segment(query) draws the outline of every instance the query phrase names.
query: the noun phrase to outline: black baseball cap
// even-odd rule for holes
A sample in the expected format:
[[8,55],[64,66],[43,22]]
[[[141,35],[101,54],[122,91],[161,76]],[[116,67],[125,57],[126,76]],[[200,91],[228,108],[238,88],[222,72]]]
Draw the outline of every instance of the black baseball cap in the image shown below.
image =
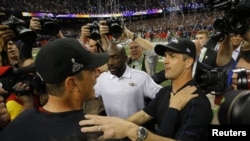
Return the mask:
[[179,38],[181,39],[176,39],[169,42],[167,45],[157,44],[154,49],[157,54],[161,56],[164,56],[165,52],[166,51],[170,51],[180,53],[186,54],[193,58],[195,61],[196,55],[196,49],[195,45],[191,40],[183,38]]
[[56,39],[52,41],[47,43],[46,45],[41,48],[36,57],[35,62],[35,66],[37,73],[45,83],[58,83],[62,82],[67,78],[65,77],[71,76],[84,69],[90,69],[98,67],[104,64],[108,61],[109,57],[110,56],[106,53],[92,53],[82,44],[77,39],[71,38],[64,38],[60,39]]

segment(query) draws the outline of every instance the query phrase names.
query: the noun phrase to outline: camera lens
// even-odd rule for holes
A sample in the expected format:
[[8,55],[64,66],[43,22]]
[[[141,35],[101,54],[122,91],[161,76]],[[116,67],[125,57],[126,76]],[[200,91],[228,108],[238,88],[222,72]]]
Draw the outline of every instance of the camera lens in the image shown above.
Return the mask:
[[29,29],[25,28],[21,27],[23,26],[20,26],[16,27],[16,29],[19,35],[18,36],[23,42],[30,43],[28,42],[32,43],[35,42],[35,41],[37,37],[36,33],[33,31]]
[[120,25],[115,23],[116,24],[112,24],[110,30],[111,33],[114,38],[119,38],[122,34],[122,29]]
[[44,32],[48,34],[49,35],[54,36],[58,34],[60,30],[59,26],[53,22],[45,22],[42,28],[43,28]]
[[45,17],[42,17],[39,19],[41,24],[41,30],[37,31],[39,34],[44,35],[49,35],[54,36],[58,34],[60,30],[60,28],[58,24],[57,20],[53,19],[49,17],[43,16]]
[[249,71],[248,73],[246,69],[241,70],[239,73],[238,71],[237,84],[237,89],[239,90],[246,89],[250,89],[250,78]]
[[215,30],[219,32],[223,32],[227,25],[225,20],[223,19],[217,19],[214,21],[214,25],[213,25]]
[[195,77],[197,83],[201,85],[202,86],[203,86],[207,85],[210,79],[210,76],[208,71],[206,70],[201,69],[197,69]]
[[249,111],[250,107],[250,91],[248,90],[237,90],[235,91],[229,91],[225,93],[224,100],[222,100],[221,106],[219,110],[218,116],[220,124],[223,125],[239,125],[250,124],[250,115]]
[[109,28],[109,35],[110,35],[115,38],[118,39],[120,37],[121,37],[123,30],[121,26],[121,21],[115,18],[110,18],[112,19],[108,19],[106,22]]
[[101,38],[99,30],[99,25],[97,21],[92,22],[94,23],[90,23],[88,24],[90,31],[90,38],[94,40],[99,40]]

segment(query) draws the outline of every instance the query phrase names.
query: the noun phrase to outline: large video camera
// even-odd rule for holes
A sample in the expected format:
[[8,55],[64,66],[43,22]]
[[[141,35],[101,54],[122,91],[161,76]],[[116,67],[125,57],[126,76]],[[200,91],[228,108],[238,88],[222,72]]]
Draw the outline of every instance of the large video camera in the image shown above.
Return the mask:
[[224,99],[221,105],[221,107],[218,114],[219,118],[220,124],[227,125],[238,124],[236,125],[250,124],[250,115],[248,111],[249,111],[250,103],[250,70],[249,70],[242,68],[240,69],[234,69],[233,72],[238,74],[237,79],[237,90],[235,91],[229,91],[225,93]]
[[60,30],[60,28],[57,20],[46,16],[43,16],[39,18],[39,20],[41,24],[41,30],[40,30],[36,32],[42,35],[49,35],[54,36],[58,34]]
[[16,38],[12,40],[16,40],[20,39],[24,42],[34,42],[36,40],[37,36],[35,32],[25,27],[26,25],[25,26],[25,21],[22,20],[12,15],[11,15],[7,21],[2,22],[3,25],[7,25],[12,29],[15,34],[17,38]]
[[[217,42],[223,40],[225,34],[244,34],[249,28],[250,10],[250,0],[215,0],[217,1],[211,0],[207,0],[205,3],[205,7],[212,9],[210,10],[216,9],[220,9],[224,10],[225,14],[222,19],[216,19],[214,23],[214,29],[219,32],[212,36],[209,40],[204,46],[208,48],[214,49]],[[221,125],[237,125],[250,124],[250,114],[247,113],[250,107],[249,73],[250,71],[242,69],[233,70],[234,73],[238,73],[237,84],[237,90],[232,90],[226,86],[223,92],[224,97],[220,106],[218,117],[219,121]],[[215,91],[220,89],[223,84],[227,84],[228,80],[227,75],[228,73],[222,70],[214,69],[206,69],[204,70],[199,70],[202,71],[197,73],[202,76],[196,75],[198,81],[204,82],[201,86],[208,91],[213,90]]]
[[201,89],[206,93],[210,93],[212,91],[218,92],[220,93],[225,91],[227,87],[227,81],[228,77],[225,70],[224,70],[220,68],[214,68],[210,70],[209,69],[199,68],[201,69],[197,69],[195,75],[195,79]]
[[209,8],[212,10],[217,8],[218,9],[223,9],[225,13],[225,15],[220,19],[216,19],[214,22],[214,29],[219,32],[221,32],[225,34],[243,34],[248,30],[249,26],[249,21],[250,15],[247,13],[250,13],[250,1],[248,0],[215,0],[217,1],[211,0],[207,0],[207,2],[205,2],[205,7]]
[[[9,94],[14,93],[19,96],[24,95],[31,94],[31,92],[35,90],[37,94],[45,94],[46,92],[45,84],[43,82],[36,74],[35,71],[35,66],[33,65],[32,65],[25,67],[21,68],[17,68],[9,66],[0,67],[1,74],[0,79],[0,84],[3,89],[9,92],[8,93],[5,97],[7,97]],[[30,87],[30,90],[26,91],[22,90],[18,90],[13,87],[19,82],[22,82],[26,84]]]
[[[106,24],[109,28],[109,33],[106,34],[109,35],[110,35],[116,39],[117,39],[122,36],[123,31],[122,24],[121,26],[121,22],[120,20],[115,18],[116,17],[111,17],[111,18],[106,20]],[[90,38],[94,40],[99,40],[101,38],[99,28],[99,23],[96,21],[91,22],[93,23],[86,24],[88,25],[90,29],[90,33],[91,33],[89,37]]]
[[250,115],[249,111],[250,103],[250,90],[237,90],[235,91],[229,91],[225,93],[224,98],[224,99],[221,104],[220,107],[218,115],[219,121],[221,125],[250,125]]

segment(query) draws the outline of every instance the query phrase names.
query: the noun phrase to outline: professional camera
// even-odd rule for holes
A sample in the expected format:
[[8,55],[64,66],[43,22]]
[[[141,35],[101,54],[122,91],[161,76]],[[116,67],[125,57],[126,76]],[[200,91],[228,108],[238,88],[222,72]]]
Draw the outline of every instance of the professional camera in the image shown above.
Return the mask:
[[237,89],[240,90],[245,90],[243,89],[248,90],[246,89],[250,90],[250,70],[243,68],[239,69],[234,69],[233,72],[238,74],[237,81]]
[[121,25],[121,21],[113,17],[109,18],[111,19],[106,20],[106,24],[108,25],[109,29],[109,35],[110,35],[116,39],[119,39],[117,38],[121,37],[122,33],[123,33],[123,29]]
[[[241,125],[250,124],[250,115],[248,111],[250,107],[250,101],[249,80],[249,70],[237,69],[232,72],[238,73],[237,84],[237,90],[230,90],[225,87],[224,96],[221,103],[218,115],[218,118],[221,125]],[[244,34],[249,28],[249,23],[250,15],[247,13],[250,13],[250,1],[248,0],[206,0],[205,3],[205,7],[212,9],[210,10],[217,9],[222,9],[225,13],[222,19],[216,19],[214,23],[214,29],[219,32],[218,36],[216,35],[214,39],[211,39],[209,46],[214,47],[215,43],[223,38],[225,34]],[[215,72],[217,71],[208,72],[213,74],[212,76],[218,76],[214,78],[214,87],[218,84],[227,84],[228,78],[227,80],[227,75],[224,75],[221,70],[221,74],[217,69],[218,72],[214,74],[211,72]],[[211,83],[206,82],[209,77],[207,70],[205,74],[202,70],[201,72],[202,76],[196,75],[196,79],[200,79],[204,86],[204,84],[209,86],[208,90],[213,87],[212,81],[207,81]],[[215,89],[219,90],[216,86]]]
[[214,25],[213,25],[215,30],[219,32],[222,32],[230,35],[233,34],[243,34],[247,31],[248,27],[247,20],[240,17],[232,11],[229,11],[231,12],[227,14],[221,19],[217,19],[214,21]]
[[250,123],[250,115],[249,111],[250,103],[250,90],[238,90],[234,91],[229,91],[225,93],[224,98],[224,99],[221,104],[220,107],[218,115],[218,118],[221,125],[249,125]]
[[92,40],[97,40],[101,39],[99,28],[99,23],[97,21],[93,21],[93,22],[88,24],[90,30],[90,34],[91,33],[89,38],[94,39]]
[[233,72],[238,74],[237,81],[237,90],[233,91],[229,91],[225,93],[223,102],[221,104],[221,108],[220,108],[218,117],[219,117],[220,124],[227,125],[234,124],[232,125],[238,124],[236,125],[250,124],[250,115],[248,111],[249,111],[250,103],[250,79],[249,81],[250,75],[250,70],[249,70],[242,68],[240,69],[234,69]]
[[8,18],[10,19],[7,21],[2,22],[3,25],[7,25],[12,29],[15,34],[17,38],[16,38],[12,40],[16,40],[20,39],[24,42],[34,42],[36,40],[37,36],[35,32],[25,27],[26,22],[12,15]]
[[250,12],[250,1],[248,0],[221,0],[213,1],[215,0],[210,0],[206,2],[205,1],[205,6],[209,8],[214,9],[216,8],[225,10],[225,15],[220,19],[216,19],[214,23],[214,29],[219,32],[222,32],[226,34],[243,34],[248,30],[249,26],[249,21],[250,17],[248,13]]
[[39,19],[41,24],[41,30],[40,30],[36,32],[42,35],[49,35],[54,36],[58,34],[60,30],[60,28],[57,20],[46,16],[44,16]]
[[[8,91],[8,95],[7,93],[6,98],[10,93],[14,93],[20,96],[20,95],[24,95],[29,94],[32,90],[36,90],[37,94],[45,94],[46,92],[45,85],[41,79],[36,74],[34,65],[32,65],[25,67],[21,68],[17,68],[9,66],[0,67],[1,74],[0,79],[0,83],[1,87],[7,91]],[[13,88],[18,82],[22,82],[27,84],[30,88],[30,90],[28,91],[21,90],[17,90],[14,88]],[[29,74],[32,73],[33,75]]]
[[214,68],[210,70],[209,69],[199,68],[201,69],[197,69],[195,75],[195,79],[201,89],[204,90],[205,93],[208,93],[212,91],[221,92],[225,91],[227,87],[227,77],[226,71],[220,68]]

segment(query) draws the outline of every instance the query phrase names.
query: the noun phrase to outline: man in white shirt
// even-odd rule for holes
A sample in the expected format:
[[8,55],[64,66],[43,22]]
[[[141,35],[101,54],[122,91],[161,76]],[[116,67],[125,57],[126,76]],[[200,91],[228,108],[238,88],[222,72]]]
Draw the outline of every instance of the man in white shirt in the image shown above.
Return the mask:
[[96,96],[102,95],[103,100],[105,109],[108,116],[116,116],[122,118],[126,118],[132,114],[144,108],[145,104],[144,98],[147,97],[153,99],[155,95],[162,87],[154,82],[152,78],[146,73],[142,71],[133,69],[129,67],[126,63],[127,59],[126,51],[125,51],[124,47],[119,44],[113,44],[107,51],[110,57],[107,63],[109,71],[103,73],[97,78],[97,82],[95,86],[95,90]]

